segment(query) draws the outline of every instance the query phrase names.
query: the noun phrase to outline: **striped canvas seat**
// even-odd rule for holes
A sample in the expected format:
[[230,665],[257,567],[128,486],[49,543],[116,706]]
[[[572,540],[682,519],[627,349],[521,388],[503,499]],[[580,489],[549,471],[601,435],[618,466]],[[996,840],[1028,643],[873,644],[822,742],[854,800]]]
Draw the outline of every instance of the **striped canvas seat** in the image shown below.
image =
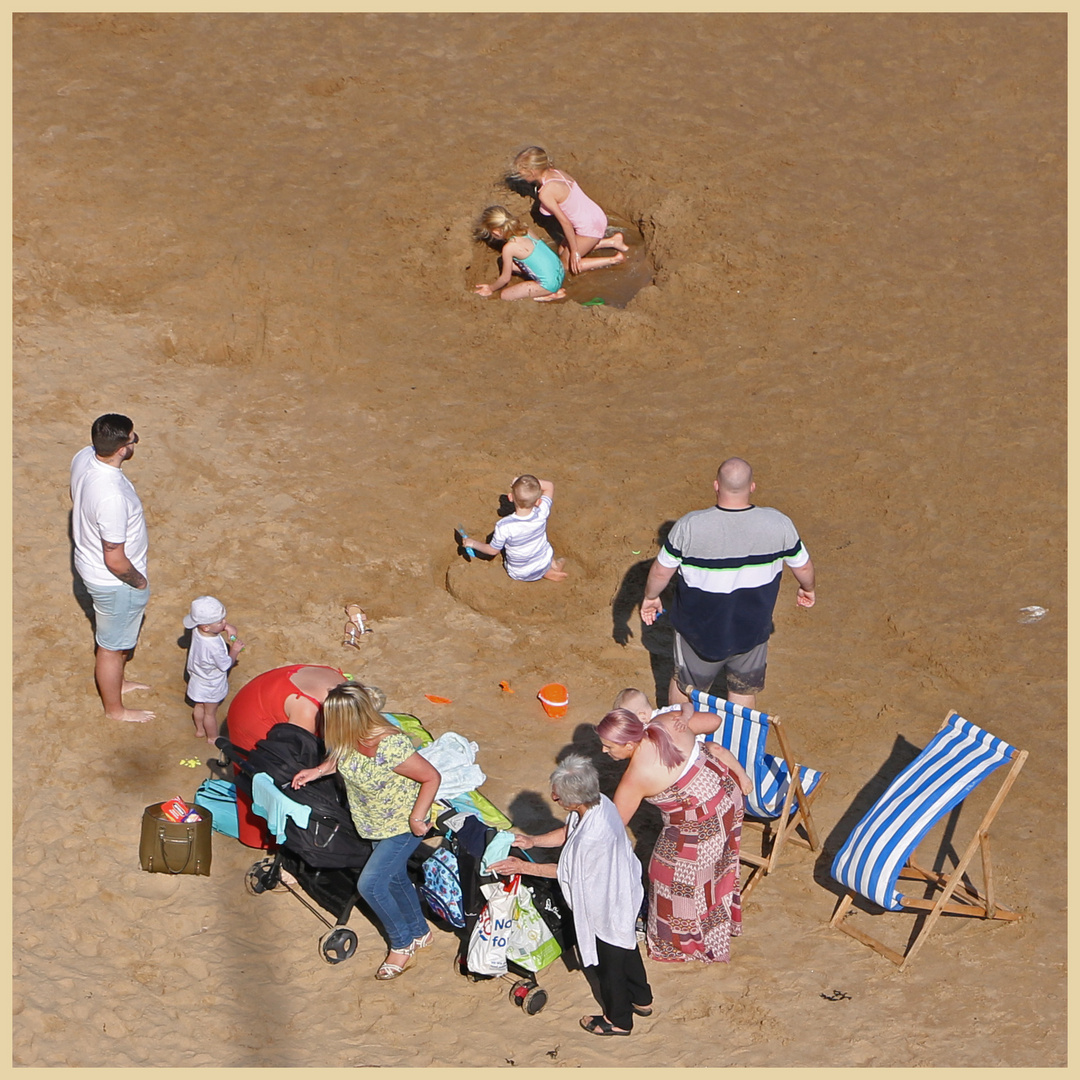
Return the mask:
[[1013,747],[952,712],[933,740],[895,779],[855,828],[833,861],[831,873],[838,882],[888,910],[903,910],[903,897],[895,888],[901,869],[930,828],[1016,752]]
[[[896,778],[857,824],[833,860],[831,874],[846,890],[829,924],[877,950],[902,968],[915,954],[938,917],[945,913],[1015,921],[1019,915],[995,903],[989,845],[989,827],[1028,755],[951,711],[938,732],[926,747]],[[913,860],[917,846],[935,824],[962,802],[979,784],[1007,762],[1013,764],[974,836],[949,876],[921,867]],[[896,952],[844,920],[857,894],[888,911],[930,911],[928,918],[906,952]],[[963,878],[976,849],[981,847],[985,896]],[[915,889],[904,893],[897,887],[900,880],[917,882]],[[921,896],[928,888],[942,892],[936,900]]]
[[[797,840],[815,851],[820,847],[810,805],[827,779],[827,773],[796,764],[780,719],[692,688],[689,695],[696,710],[720,715],[719,728],[706,736],[706,741],[716,741],[734,755],[753,781],[753,790],[746,798],[746,814],[764,823],[761,855],[753,854],[742,847],[739,858],[753,868],[742,886],[742,896],[747,897],[759,879],[774,870],[787,839]],[[770,731],[774,732],[780,751],[779,756],[766,752],[766,743]],[[808,838],[803,840],[796,831],[801,827]]]
[[[722,715],[721,725],[717,732],[706,735],[706,741],[716,741],[733,753],[754,781],[754,791],[746,797],[746,811],[753,816],[765,819],[774,819],[782,815],[786,803],[789,813],[797,811],[797,800],[788,800],[790,773],[787,761],[766,752],[765,747],[771,721],[768,715],[697,690],[692,688],[689,695],[697,710]],[[804,794],[809,796],[822,780],[823,772],[796,764]]]

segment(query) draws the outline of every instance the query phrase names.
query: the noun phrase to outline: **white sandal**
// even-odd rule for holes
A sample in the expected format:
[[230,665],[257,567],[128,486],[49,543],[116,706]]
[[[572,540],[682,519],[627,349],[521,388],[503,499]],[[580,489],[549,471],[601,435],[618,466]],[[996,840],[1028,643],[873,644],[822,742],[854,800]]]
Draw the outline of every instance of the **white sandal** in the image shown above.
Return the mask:
[[409,946],[399,949],[391,949],[388,953],[388,957],[392,952],[406,955],[405,963],[400,965],[394,964],[387,959],[380,966],[374,976],[376,980],[387,981],[399,977],[410,965],[414,957],[415,945],[411,943]]

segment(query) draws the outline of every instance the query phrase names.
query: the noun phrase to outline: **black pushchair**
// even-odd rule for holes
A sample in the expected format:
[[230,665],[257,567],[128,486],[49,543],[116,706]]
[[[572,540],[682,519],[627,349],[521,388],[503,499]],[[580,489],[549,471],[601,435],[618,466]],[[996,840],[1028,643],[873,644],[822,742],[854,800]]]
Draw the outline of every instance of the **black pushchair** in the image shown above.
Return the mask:
[[[439,815],[435,828],[444,836],[443,844],[456,858],[462,897],[463,927],[455,927],[459,938],[459,950],[454,962],[456,972],[474,983],[502,977],[511,982],[510,1001],[519,1006],[529,1015],[536,1015],[547,1003],[547,991],[538,985],[534,973],[512,961],[507,962],[508,973],[504,976],[479,974],[470,970],[467,961],[469,944],[475,927],[487,900],[480,886],[496,882],[498,877],[481,873],[482,853],[498,831],[475,818],[466,819],[459,831],[452,830],[447,823],[459,813],[452,808]],[[573,938],[572,921],[557,882],[551,879],[530,877],[524,885],[532,895],[534,906],[561,948],[564,962],[571,964]],[[530,854],[512,846],[509,854],[532,862]]]
[[[282,723],[272,726],[266,736],[247,752],[221,737],[215,743],[234,768],[236,786],[250,797],[253,778],[260,773],[268,774],[276,786],[294,801],[311,809],[307,827],[302,829],[291,817],[285,820],[285,840],[249,869],[244,880],[249,893],[257,895],[282,886],[315,914],[328,929],[319,942],[320,955],[329,963],[336,964],[349,959],[357,951],[357,934],[346,926],[352,911],[361,901],[356,889],[356,880],[372,851],[371,843],[357,835],[339,778],[334,774],[312,781],[295,791],[289,786],[296,772],[319,765],[326,755],[322,740],[297,725]],[[283,877],[283,870],[294,878],[304,892],[335,919],[331,922]]]

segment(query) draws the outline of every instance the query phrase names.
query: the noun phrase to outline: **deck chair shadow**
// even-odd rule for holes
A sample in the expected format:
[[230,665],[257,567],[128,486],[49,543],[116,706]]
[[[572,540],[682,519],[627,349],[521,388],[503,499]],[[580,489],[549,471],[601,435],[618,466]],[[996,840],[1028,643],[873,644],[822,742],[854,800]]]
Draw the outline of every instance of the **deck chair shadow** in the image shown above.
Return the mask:
[[[1017,920],[1021,915],[996,904],[989,844],[989,828],[1027,758],[1027,751],[1020,751],[951,711],[930,743],[893,781],[853,830],[833,860],[831,876],[846,889],[829,924],[885,956],[902,969],[913,959],[942,914],[980,917],[984,919]],[[1012,764],[975,833],[949,875],[923,868],[914,861],[917,846],[935,824],[952,811],[982,782],[1005,763]],[[903,953],[895,950],[844,921],[857,895],[890,912],[915,911],[925,920]],[[980,893],[965,875],[976,850],[980,848],[985,893]],[[898,891],[899,880],[917,882],[912,893]]]
[[[776,868],[783,847],[790,839],[817,851],[820,845],[810,806],[826,782],[829,774],[796,764],[784,729],[778,717],[765,714],[694,689],[689,696],[698,711],[718,714],[721,718],[718,730],[706,736],[706,741],[717,741],[736,756],[753,781],[754,789],[746,798],[745,811],[748,819],[762,826],[761,855],[740,850],[740,860],[752,868],[741,890],[745,899],[760,879]],[[769,730],[774,731],[780,750],[779,757],[765,752]],[[796,832],[801,826],[805,839]]]

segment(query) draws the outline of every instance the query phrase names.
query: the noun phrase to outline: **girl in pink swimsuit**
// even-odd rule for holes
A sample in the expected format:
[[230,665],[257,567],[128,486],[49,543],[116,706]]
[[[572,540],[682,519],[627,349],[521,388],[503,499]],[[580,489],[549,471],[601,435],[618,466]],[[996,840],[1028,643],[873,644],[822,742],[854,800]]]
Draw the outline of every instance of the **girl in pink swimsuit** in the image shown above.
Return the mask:
[[[537,186],[537,194],[542,214],[555,217],[565,235],[565,243],[560,245],[559,255],[565,267],[572,273],[604,268],[624,262],[628,248],[621,232],[606,238],[607,218],[602,208],[587,196],[569,174],[556,169],[545,151],[541,147],[531,146],[521,151],[514,159],[514,174]],[[615,248],[614,256],[585,258],[595,248]]]

